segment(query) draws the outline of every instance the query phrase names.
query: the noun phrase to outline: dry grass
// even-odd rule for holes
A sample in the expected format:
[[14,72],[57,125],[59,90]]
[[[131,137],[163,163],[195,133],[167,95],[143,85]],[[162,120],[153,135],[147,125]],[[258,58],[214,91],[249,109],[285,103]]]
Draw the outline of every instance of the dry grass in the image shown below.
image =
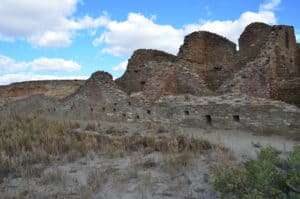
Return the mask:
[[17,172],[22,173],[24,168],[37,163],[43,163],[48,164],[52,161],[60,159],[65,156],[67,160],[73,160],[83,155],[92,150],[94,151],[98,150],[98,146],[96,138],[93,136],[84,136],[76,135],[71,132],[71,123],[63,120],[48,120],[36,118],[21,118],[16,117],[12,118],[8,118],[5,120],[0,121],[0,179],[10,172]]
[[107,176],[105,172],[100,170],[100,168],[96,168],[92,170],[88,173],[87,180],[87,186],[94,192],[100,190],[102,190],[101,189],[107,180]]
[[[215,147],[205,140],[190,138],[185,133],[174,133],[170,132],[168,136],[155,131],[146,135],[130,135],[123,132],[111,134],[100,133],[91,134],[74,132],[74,129],[78,129],[80,124],[63,120],[63,119],[48,120],[36,117],[34,118],[24,118],[14,117],[0,121],[0,179],[2,179],[10,173],[26,173],[22,176],[27,176],[34,175],[39,176],[41,171],[33,169],[34,165],[39,164],[51,164],[52,162],[60,160],[73,161],[92,152],[99,152],[116,157],[120,157],[137,152],[141,154],[151,153],[155,151],[163,154],[165,161],[168,165],[180,168],[188,165],[195,155],[200,154],[204,151]],[[87,126],[89,130],[98,130],[99,124],[92,123]]]

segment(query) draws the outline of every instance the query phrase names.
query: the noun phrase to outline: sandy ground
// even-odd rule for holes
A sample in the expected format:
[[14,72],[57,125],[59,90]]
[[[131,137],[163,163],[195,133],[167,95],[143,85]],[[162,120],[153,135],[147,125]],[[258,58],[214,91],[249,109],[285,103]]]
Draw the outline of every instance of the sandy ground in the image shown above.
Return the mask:
[[[218,194],[213,191],[208,175],[210,166],[214,164],[219,164],[223,161],[233,161],[237,163],[251,158],[255,158],[260,147],[269,145],[284,153],[284,154],[292,149],[293,145],[298,142],[279,136],[261,136],[255,135],[250,132],[227,130],[184,128],[186,129],[177,129],[192,137],[206,139],[212,143],[225,146],[229,151],[225,153],[213,150],[206,151],[193,157],[189,164],[182,166],[168,162],[167,158],[163,154],[153,151],[134,152],[129,154],[117,155],[98,154],[92,153],[73,162],[58,161],[49,165],[35,165],[35,169],[27,176],[11,176],[5,179],[0,186],[0,198],[85,198],[115,199],[148,198],[185,198],[189,199],[196,198],[218,198]],[[118,128],[129,130],[133,133],[141,132],[141,126],[137,125],[119,124]],[[148,133],[146,127],[142,133]],[[104,128],[110,128],[108,124]]]

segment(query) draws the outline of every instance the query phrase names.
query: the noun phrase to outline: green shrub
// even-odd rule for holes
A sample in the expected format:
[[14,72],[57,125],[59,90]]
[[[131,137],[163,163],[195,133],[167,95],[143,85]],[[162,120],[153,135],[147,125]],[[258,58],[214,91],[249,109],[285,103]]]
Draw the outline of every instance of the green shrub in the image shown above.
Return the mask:
[[293,151],[289,153],[289,156],[285,159],[278,157],[279,153],[272,148],[268,147],[262,149],[257,160],[249,160],[236,167],[226,165],[216,166],[212,167],[213,185],[216,191],[220,192],[222,198],[284,198],[282,199],[289,198],[295,199],[300,198],[300,146],[295,146]]

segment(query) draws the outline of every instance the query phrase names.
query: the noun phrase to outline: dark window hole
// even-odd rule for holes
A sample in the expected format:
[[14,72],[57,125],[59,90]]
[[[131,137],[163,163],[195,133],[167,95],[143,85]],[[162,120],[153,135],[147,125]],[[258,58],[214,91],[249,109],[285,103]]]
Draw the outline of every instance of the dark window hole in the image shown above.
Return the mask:
[[151,110],[147,110],[147,114],[151,115],[149,114],[151,114]]
[[215,65],[214,70],[219,71],[223,70],[222,69],[222,67],[220,66],[216,66]]
[[128,102],[128,105],[131,106],[131,102]]
[[285,33],[285,42],[286,48],[289,48],[289,33],[287,30]]
[[140,116],[138,115],[136,115],[136,119],[140,119]]
[[239,115],[233,115],[233,117],[234,121],[239,122],[240,120],[240,119]]
[[125,119],[126,115],[124,112],[122,115]]
[[106,108],[104,107],[102,107],[102,111],[105,112],[106,110]]
[[190,112],[187,110],[184,111],[185,115],[190,115]]
[[206,123],[210,125],[212,124],[212,120],[211,115],[207,115],[205,117],[206,119]]
[[139,82],[142,84],[140,85],[145,85],[147,83],[144,81]]
[[116,108],[113,108],[113,112],[116,112]]
[[117,106],[117,103],[114,103],[114,106]]

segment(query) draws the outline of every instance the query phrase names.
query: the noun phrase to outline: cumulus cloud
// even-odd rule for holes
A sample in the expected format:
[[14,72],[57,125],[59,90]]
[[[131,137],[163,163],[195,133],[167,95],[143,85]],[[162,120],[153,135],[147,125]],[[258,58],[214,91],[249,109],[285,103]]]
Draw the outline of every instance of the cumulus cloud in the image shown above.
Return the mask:
[[26,69],[27,68],[27,64],[23,62],[18,62],[20,63],[14,62],[16,61],[11,58],[3,55],[0,55],[0,66],[1,72],[17,71]]
[[28,63],[29,67],[30,65],[33,71],[62,71],[71,72],[80,70],[81,66],[77,63],[73,61],[56,58],[48,59],[50,58],[38,58],[40,59],[36,59],[31,62]]
[[247,25],[253,22],[263,22],[269,24],[276,24],[276,18],[275,14],[272,10],[279,6],[280,0],[271,0],[259,6],[259,10],[257,12],[247,11],[243,13],[236,20],[228,20],[202,21],[201,23],[191,24],[187,24],[182,27],[177,29],[170,25],[163,25],[155,23],[155,18],[148,18],[141,14],[137,13],[129,13],[126,21],[110,21],[105,24],[106,31],[93,41],[94,46],[97,46],[104,43],[105,46],[102,52],[118,56],[130,55],[135,50],[139,48],[158,49],[163,50],[170,53],[175,54],[182,43],[184,36],[194,31],[204,30],[216,33],[226,37],[237,44],[239,36]]
[[33,71],[46,71],[71,72],[80,70],[81,66],[81,65],[71,60],[66,60],[58,58],[44,58],[46,57],[36,59],[32,61],[28,62],[17,62],[11,58],[3,55],[0,55],[0,68],[2,72],[6,72],[21,71],[27,69],[29,69]]
[[7,41],[8,40],[25,39],[29,41],[29,42],[38,46],[49,47],[64,47],[70,45],[72,42],[72,36],[76,30],[95,28],[107,23],[108,19],[105,14],[97,18],[93,18],[86,16],[82,18],[76,19],[72,17],[80,0],[54,0],[48,1],[26,0],[18,1],[20,0],[0,0],[0,39]]
[[141,48],[155,48],[164,50],[170,52],[175,53],[178,46],[178,44],[182,42],[182,36],[181,31],[179,31],[170,25],[161,25],[154,23],[153,18],[148,18],[138,13],[129,13],[127,21],[117,22],[119,21],[110,21],[106,26],[107,31],[103,33],[100,37],[94,40],[93,44],[96,46],[100,44],[104,43],[108,45],[108,47],[103,49],[103,52],[111,54],[116,56],[127,55],[131,54],[134,49]]
[[128,63],[128,61],[124,61],[122,62],[117,65],[113,67],[112,68],[113,71],[118,72],[124,72],[126,70]]
[[7,85],[11,83],[18,82],[28,81],[41,80],[64,80],[75,79],[79,80],[80,79],[84,79],[82,80],[89,78],[86,76],[59,76],[45,75],[41,75],[29,73],[24,73],[22,74],[7,74],[0,76],[0,85]]
[[36,46],[40,46],[41,47],[45,46],[51,48],[65,47],[69,46],[72,42],[70,38],[70,33],[66,32],[57,32],[49,31],[39,35],[40,34],[33,35],[28,38],[28,41],[32,44]]

